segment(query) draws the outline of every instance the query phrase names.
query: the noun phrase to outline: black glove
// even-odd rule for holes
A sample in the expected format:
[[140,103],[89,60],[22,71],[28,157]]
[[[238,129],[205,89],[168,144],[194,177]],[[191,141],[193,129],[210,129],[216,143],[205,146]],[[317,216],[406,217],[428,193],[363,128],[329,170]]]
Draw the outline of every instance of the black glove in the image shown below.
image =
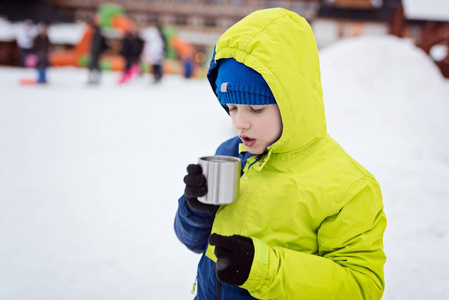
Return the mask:
[[211,205],[199,202],[197,198],[203,196],[207,194],[207,181],[204,175],[203,175],[201,166],[197,164],[190,164],[187,168],[187,174],[184,178],[184,182],[186,185],[184,194],[186,201],[190,208],[196,211],[208,213],[210,215],[214,215],[218,208],[218,205]]
[[251,268],[254,255],[254,247],[252,239],[240,235],[224,236],[213,233],[209,238],[209,244],[215,246],[215,255],[217,259],[216,266],[216,270],[217,278],[222,282],[233,285],[239,286],[243,284],[248,278]]

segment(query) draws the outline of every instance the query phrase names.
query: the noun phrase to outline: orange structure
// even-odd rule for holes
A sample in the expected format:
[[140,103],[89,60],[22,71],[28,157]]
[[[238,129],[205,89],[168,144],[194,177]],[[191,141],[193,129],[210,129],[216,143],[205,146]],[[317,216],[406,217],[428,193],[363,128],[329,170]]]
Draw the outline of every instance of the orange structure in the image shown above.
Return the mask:
[[[91,42],[94,31],[93,27],[89,26],[79,42],[73,49],[55,52],[50,55],[50,62],[52,66],[68,66],[85,67],[89,65]],[[164,60],[164,73],[171,74],[179,74],[183,73],[183,67],[174,57],[178,57],[183,61],[188,60],[192,62],[193,77],[204,76],[205,71],[200,70],[198,66],[193,67],[195,60],[196,51],[192,45],[177,37],[175,31],[168,36],[169,46],[175,51],[175,55],[170,59]],[[122,8],[117,5],[106,4],[99,8],[98,13],[100,20],[100,26],[104,28],[112,28],[117,29],[123,32],[128,32],[136,29],[136,25],[131,20],[125,16]],[[122,71],[126,65],[123,57],[117,54],[111,53],[106,53],[102,55],[100,62],[100,69],[107,70]]]
[[[78,44],[71,50],[55,52],[50,55],[50,62],[52,66],[76,66],[81,67],[88,66],[90,46],[93,33],[93,29],[90,25]],[[123,70],[125,64],[123,58],[117,55],[104,55],[101,60],[100,64],[103,69],[114,70]],[[122,16],[114,16],[110,22],[111,27],[118,29],[125,32],[130,30],[135,27],[132,22],[126,16],[120,15]]]

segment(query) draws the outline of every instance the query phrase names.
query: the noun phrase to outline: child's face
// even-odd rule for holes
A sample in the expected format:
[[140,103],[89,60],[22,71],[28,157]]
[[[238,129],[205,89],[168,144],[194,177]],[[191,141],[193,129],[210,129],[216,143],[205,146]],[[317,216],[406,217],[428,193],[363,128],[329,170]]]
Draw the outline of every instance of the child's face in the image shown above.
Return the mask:
[[266,148],[278,140],[282,133],[282,121],[278,105],[245,105],[227,104],[233,124],[239,136],[249,152],[253,154],[262,154]]

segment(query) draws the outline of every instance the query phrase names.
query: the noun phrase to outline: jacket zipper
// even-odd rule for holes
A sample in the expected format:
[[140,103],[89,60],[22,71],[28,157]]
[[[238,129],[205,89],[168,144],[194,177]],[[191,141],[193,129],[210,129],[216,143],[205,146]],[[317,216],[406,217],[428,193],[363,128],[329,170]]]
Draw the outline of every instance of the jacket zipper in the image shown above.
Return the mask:
[[221,290],[222,285],[220,281],[219,281],[217,277],[216,280],[216,298],[217,300],[221,300],[222,298],[222,294],[221,296],[222,288]]
[[259,161],[262,156],[263,155],[257,155],[257,156],[253,162],[248,166],[247,171],[243,174],[243,178],[246,179],[248,179],[247,174],[252,166],[257,162]]

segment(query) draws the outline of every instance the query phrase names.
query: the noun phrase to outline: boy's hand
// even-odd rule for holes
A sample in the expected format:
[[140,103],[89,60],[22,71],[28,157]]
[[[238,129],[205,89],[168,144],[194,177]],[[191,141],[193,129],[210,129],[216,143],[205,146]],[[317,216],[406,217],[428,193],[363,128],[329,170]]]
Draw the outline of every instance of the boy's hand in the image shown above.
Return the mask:
[[201,212],[205,212],[210,215],[214,215],[218,208],[218,205],[212,205],[206,204],[199,202],[197,198],[203,196],[207,194],[207,181],[204,175],[203,175],[201,166],[197,164],[190,164],[187,168],[187,174],[184,178],[184,182],[186,185],[184,195],[187,203],[191,209]]
[[250,238],[239,235],[228,236],[224,236],[213,233],[209,238],[209,244],[215,246],[215,255],[217,259],[216,268],[217,278],[222,282],[233,285],[240,286],[247,280],[250,272],[254,255],[254,247],[252,239]]

